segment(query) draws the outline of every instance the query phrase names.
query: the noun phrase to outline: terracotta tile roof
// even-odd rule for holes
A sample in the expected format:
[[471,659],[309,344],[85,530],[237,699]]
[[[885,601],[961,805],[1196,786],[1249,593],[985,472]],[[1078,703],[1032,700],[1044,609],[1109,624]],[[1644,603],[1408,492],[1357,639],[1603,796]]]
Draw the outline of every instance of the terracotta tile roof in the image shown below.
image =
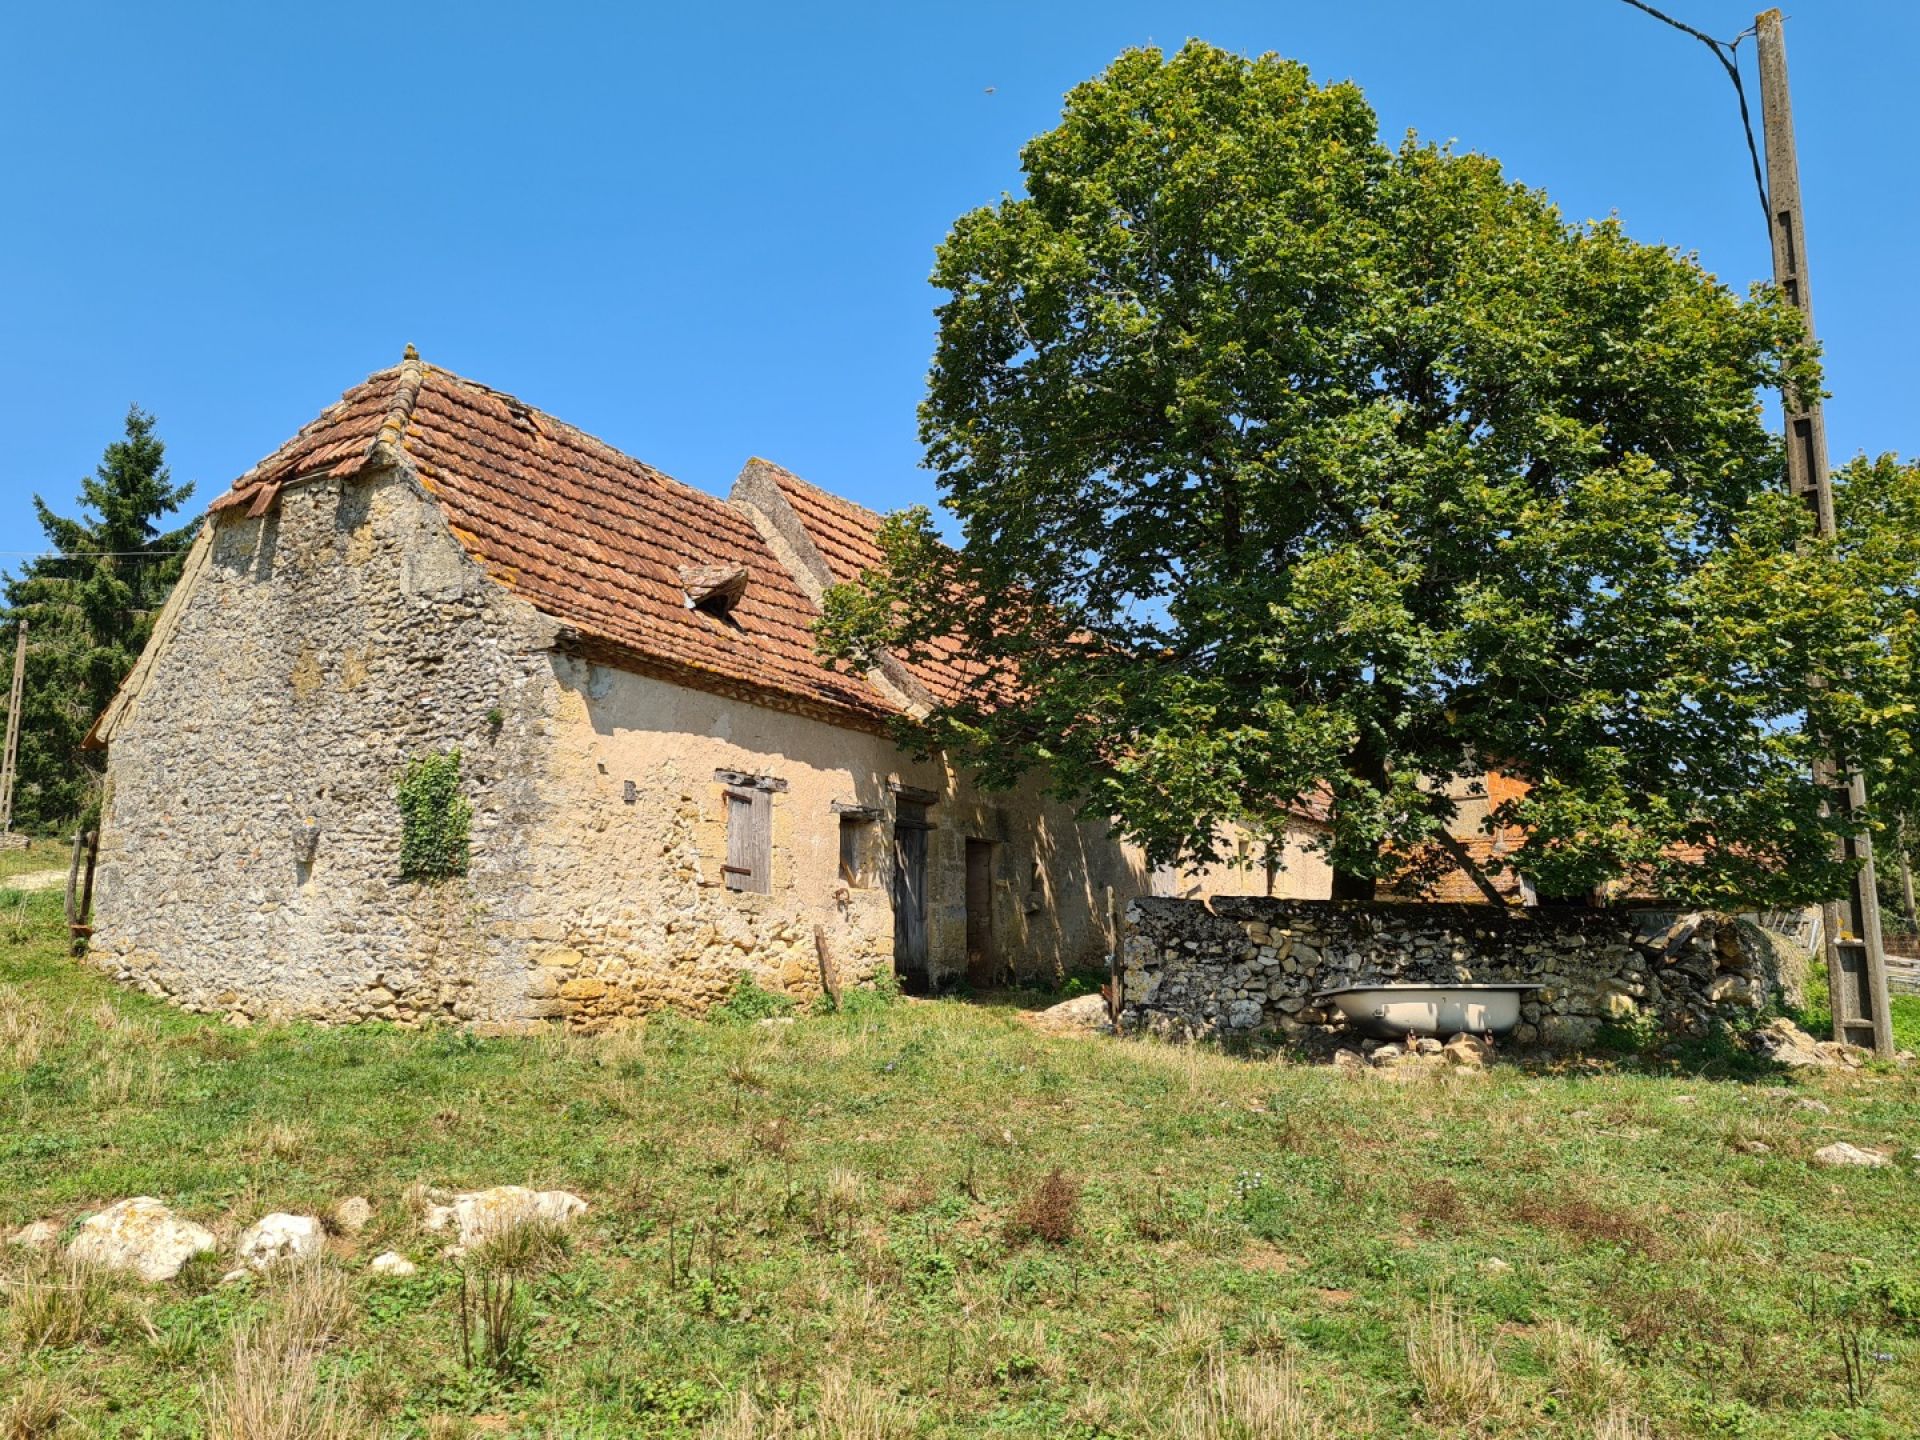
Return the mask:
[[[894,710],[863,677],[829,670],[815,655],[810,630],[816,611],[740,509],[690,487],[503,393],[424,364],[411,354],[402,366],[375,374],[238,481],[212,508],[247,507],[262,514],[287,481],[341,475],[380,463],[406,463],[442,505],[454,534],[491,577],[620,662],[629,661],[713,688],[741,688],[874,724]],[[680,571],[746,565],[751,581],[724,617],[688,607]]]
[[[835,584],[857,581],[862,571],[878,568],[884,557],[876,536],[884,518],[869,509],[827,492],[773,464],[765,467],[827,564]],[[962,695],[977,678],[985,674],[985,667],[964,660],[958,640],[937,640],[929,644],[926,657],[903,663],[911,675],[937,700],[944,702]]]

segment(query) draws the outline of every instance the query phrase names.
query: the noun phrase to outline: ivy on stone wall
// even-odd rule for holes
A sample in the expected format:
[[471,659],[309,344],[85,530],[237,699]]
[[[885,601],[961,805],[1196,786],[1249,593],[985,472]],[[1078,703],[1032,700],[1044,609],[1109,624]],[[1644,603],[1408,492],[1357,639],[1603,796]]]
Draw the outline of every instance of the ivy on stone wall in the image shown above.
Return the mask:
[[460,792],[461,753],[456,749],[442,753],[422,755],[409,761],[397,785],[397,799],[402,818],[401,877],[408,880],[435,881],[467,874],[472,806]]

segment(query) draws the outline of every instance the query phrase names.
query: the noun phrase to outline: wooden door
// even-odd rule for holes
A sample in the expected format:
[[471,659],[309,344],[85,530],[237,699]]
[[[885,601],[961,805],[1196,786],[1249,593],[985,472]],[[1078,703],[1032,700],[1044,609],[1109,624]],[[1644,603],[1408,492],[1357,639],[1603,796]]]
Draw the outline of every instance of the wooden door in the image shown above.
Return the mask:
[[966,842],[966,881],[965,896],[967,971],[969,983],[976,986],[988,986],[997,983],[1000,978],[994,944],[992,871],[993,845],[990,841],[969,838]]
[[894,859],[892,889],[894,917],[894,967],[902,988],[910,993],[924,993],[928,987],[928,943],[926,893],[928,825],[925,816],[925,807],[902,802],[898,806],[894,830]]

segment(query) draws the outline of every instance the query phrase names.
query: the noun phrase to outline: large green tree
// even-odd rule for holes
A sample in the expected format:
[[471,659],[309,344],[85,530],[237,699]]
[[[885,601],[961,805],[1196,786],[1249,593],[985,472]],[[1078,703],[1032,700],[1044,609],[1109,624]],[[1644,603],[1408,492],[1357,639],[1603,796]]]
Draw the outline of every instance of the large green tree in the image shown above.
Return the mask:
[[1877,856],[1882,898],[1890,929],[1914,926],[1912,856],[1920,840],[1920,465],[1889,455],[1857,459],[1837,472],[1835,491],[1837,529],[1836,560],[1851,570],[1851,579],[1877,615],[1878,652],[1864,657],[1861,665],[1884,671],[1886,697],[1872,735],[1866,776],[1884,823]]
[[99,762],[79,749],[85,734],[134,663],[175,580],[193,527],[164,531],[160,524],[191,495],[192,485],[173,485],[153,417],[134,406],[127,413],[123,437],[109,444],[95,473],[80,482],[78,518],[60,516],[37,494],[35,511],[51,548],[6,579],[7,627],[26,621],[29,641],[14,814],[16,828],[52,832],[88,815],[98,802]]
[[1859,755],[1886,697],[1851,685],[1853,661],[1874,648],[1873,620],[1837,573],[1819,569],[1804,514],[1782,495],[1782,449],[1762,421],[1760,391],[1819,382],[1798,315],[1768,288],[1736,296],[1682,252],[1632,241],[1614,220],[1576,225],[1486,157],[1409,140],[1389,149],[1361,92],[1273,56],[1249,59],[1195,42],[1173,56],[1134,50],[1068,96],[1060,124],[1021,151],[1026,193],[962,216],[940,249],[932,282],[946,293],[920,431],[962,542],[944,546],[924,511],[889,518],[884,567],[829,595],[822,649],[846,661],[955,636],[979,681],[912,729],[1000,782],[1042,765],[1057,788],[1167,860],[1209,853],[1225,821],[1268,830],[1299,800],[1328,800],[1337,896],[1355,897],[1446,831],[1446,780],[1496,765],[1533,786],[1494,818],[1528,828],[1510,862],[1552,896],[1649,870],[1676,896],[1780,901],[1837,887],[1831,828],[1807,774],[1821,746]]

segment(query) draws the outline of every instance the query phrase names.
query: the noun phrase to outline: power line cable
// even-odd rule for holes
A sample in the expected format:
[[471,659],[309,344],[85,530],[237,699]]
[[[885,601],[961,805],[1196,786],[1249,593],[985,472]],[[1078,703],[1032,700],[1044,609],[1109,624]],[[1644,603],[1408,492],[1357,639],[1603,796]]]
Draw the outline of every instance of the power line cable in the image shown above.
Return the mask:
[[1623,0],[1629,5],[1698,40],[1709,48],[1728,74],[1736,94],[1758,195],[1768,232],[1772,234],[1772,211],[1743,83],[1738,64],[1737,50],[1740,42],[1753,32],[1744,30],[1730,42],[1720,41],[1640,0]]
[[103,551],[65,551],[50,549],[34,551],[18,550],[0,550],[0,555],[63,559],[131,557],[150,557],[163,558],[186,553],[186,547],[169,550]]

